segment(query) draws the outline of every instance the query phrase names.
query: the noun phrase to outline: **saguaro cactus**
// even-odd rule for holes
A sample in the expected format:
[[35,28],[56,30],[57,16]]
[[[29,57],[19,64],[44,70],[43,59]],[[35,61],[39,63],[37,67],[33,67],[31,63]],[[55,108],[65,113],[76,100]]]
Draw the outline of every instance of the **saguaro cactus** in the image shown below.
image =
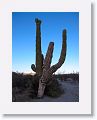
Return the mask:
[[66,30],[63,30],[62,39],[63,37],[62,48],[60,56],[58,63],[54,64],[56,65],[51,66],[51,62],[53,53],[54,46],[54,42],[50,42],[48,48],[45,58],[46,59],[44,59],[41,49],[41,29],[40,31],[41,20],[37,19],[35,19],[36,25],[36,67],[33,63],[31,66],[32,70],[36,72],[37,75],[41,76],[40,80],[39,78],[39,84],[38,93],[37,95],[40,99],[43,96],[46,85],[48,81],[51,78],[53,73],[57,71],[57,69],[61,67],[65,60],[66,56],[66,48],[67,50],[66,39],[67,39],[66,36]]
[[36,74],[40,76],[41,74],[42,76],[42,72],[43,60],[43,55],[41,49],[41,29],[40,31],[41,20],[40,20],[36,18],[35,20],[36,24],[36,67],[33,63],[31,66],[32,69],[35,73],[36,71]]
[[50,42],[46,55],[44,62],[43,68],[43,72],[41,77],[39,81],[38,95],[36,95],[40,98],[43,96],[46,85],[46,83],[47,83],[49,78],[51,77],[53,73],[57,71],[57,69],[61,67],[65,60],[66,56],[66,51],[67,47],[66,42],[66,30],[63,30],[63,33],[62,38],[63,36],[62,48],[60,56],[58,63],[57,63],[54,65],[50,67],[51,63],[52,56],[53,52],[54,44],[53,42]]

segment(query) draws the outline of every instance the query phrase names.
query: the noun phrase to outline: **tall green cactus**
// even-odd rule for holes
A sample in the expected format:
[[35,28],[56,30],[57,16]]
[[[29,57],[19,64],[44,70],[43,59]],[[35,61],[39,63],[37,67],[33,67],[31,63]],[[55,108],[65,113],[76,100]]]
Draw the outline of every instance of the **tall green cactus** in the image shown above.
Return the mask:
[[41,22],[42,21],[36,18],[35,20],[36,24],[36,67],[33,63],[31,66],[31,67],[34,72],[36,72],[37,75],[41,76],[42,74],[43,58],[43,55],[41,49],[41,29],[40,28]]

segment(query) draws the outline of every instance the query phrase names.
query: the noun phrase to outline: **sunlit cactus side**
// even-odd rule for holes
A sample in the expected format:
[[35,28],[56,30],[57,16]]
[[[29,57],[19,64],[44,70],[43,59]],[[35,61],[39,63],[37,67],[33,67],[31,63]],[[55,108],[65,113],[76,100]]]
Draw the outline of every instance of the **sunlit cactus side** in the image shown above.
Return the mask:
[[36,72],[37,75],[41,76],[42,74],[43,66],[42,68],[43,64],[43,57],[44,59],[41,49],[41,30],[40,26],[41,24],[41,20],[40,20],[36,18],[35,20],[36,24],[36,67],[33,63],[31,66],[31,69],[35,72]]
[[59,60],[58,59],[58,63],[54,64],[56,65],[51,66],[52,54],[53,56],[54,43],[52,42],[50,42],[48,48],[45,59],[44,60],[43,68],[43,72],[41,77],[39,81],[38,96],[37,94],[38,98],[39,98],[43,97],[45,88],[48,81],[51,77],[54,72],[55,72],[61,67],[65,60],[66,56],[67,46],[66,42],[67,36],[66,37],[67,32],[66,34],[66,30],[67,29],[63,30],[62,39],[63,37],[62,48]]

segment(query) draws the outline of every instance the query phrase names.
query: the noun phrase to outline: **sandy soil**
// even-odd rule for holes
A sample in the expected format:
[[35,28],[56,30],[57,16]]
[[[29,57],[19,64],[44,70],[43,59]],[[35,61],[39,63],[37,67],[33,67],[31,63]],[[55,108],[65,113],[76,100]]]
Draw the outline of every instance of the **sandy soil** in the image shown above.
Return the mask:
[[64,95],[63,93],[60,97],[56,98],[52,98],[47,96],[42,97],[44,98],[38,99],[34,99],[30,98],[27,94],[26,96],[26,93],[25,93],[21,95],[17,94],[19,95],[16,96],[17,102],[21,102],[19,101],[24,102],[79,102],[79,85],[78,81],[75,81],[71,79],[68,79],[68,81],[62,81],[58,80],[60,84],[61,84],[63,89],[64,89]]

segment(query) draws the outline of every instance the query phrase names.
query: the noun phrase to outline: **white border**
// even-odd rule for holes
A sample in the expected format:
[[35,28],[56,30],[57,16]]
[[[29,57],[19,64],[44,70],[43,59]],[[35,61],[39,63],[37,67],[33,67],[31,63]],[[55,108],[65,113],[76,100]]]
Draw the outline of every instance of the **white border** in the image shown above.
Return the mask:
[[[16,0],[4,0],[1,2],[0,15],[0,113],[7,114],[91,114],[91,5],[89,0],[80,0],[82,1],[76,0],[52,0],[33,0],[35,1],[27,0],[22,0],[24,1]],[[12,12],[21,12],[19,11],[24,12],[72,12],[79,12],[79,61],[80,69],[79,74],[80,72],[79,85],[79,102],[39,102],[12,102],[12,51]]]

